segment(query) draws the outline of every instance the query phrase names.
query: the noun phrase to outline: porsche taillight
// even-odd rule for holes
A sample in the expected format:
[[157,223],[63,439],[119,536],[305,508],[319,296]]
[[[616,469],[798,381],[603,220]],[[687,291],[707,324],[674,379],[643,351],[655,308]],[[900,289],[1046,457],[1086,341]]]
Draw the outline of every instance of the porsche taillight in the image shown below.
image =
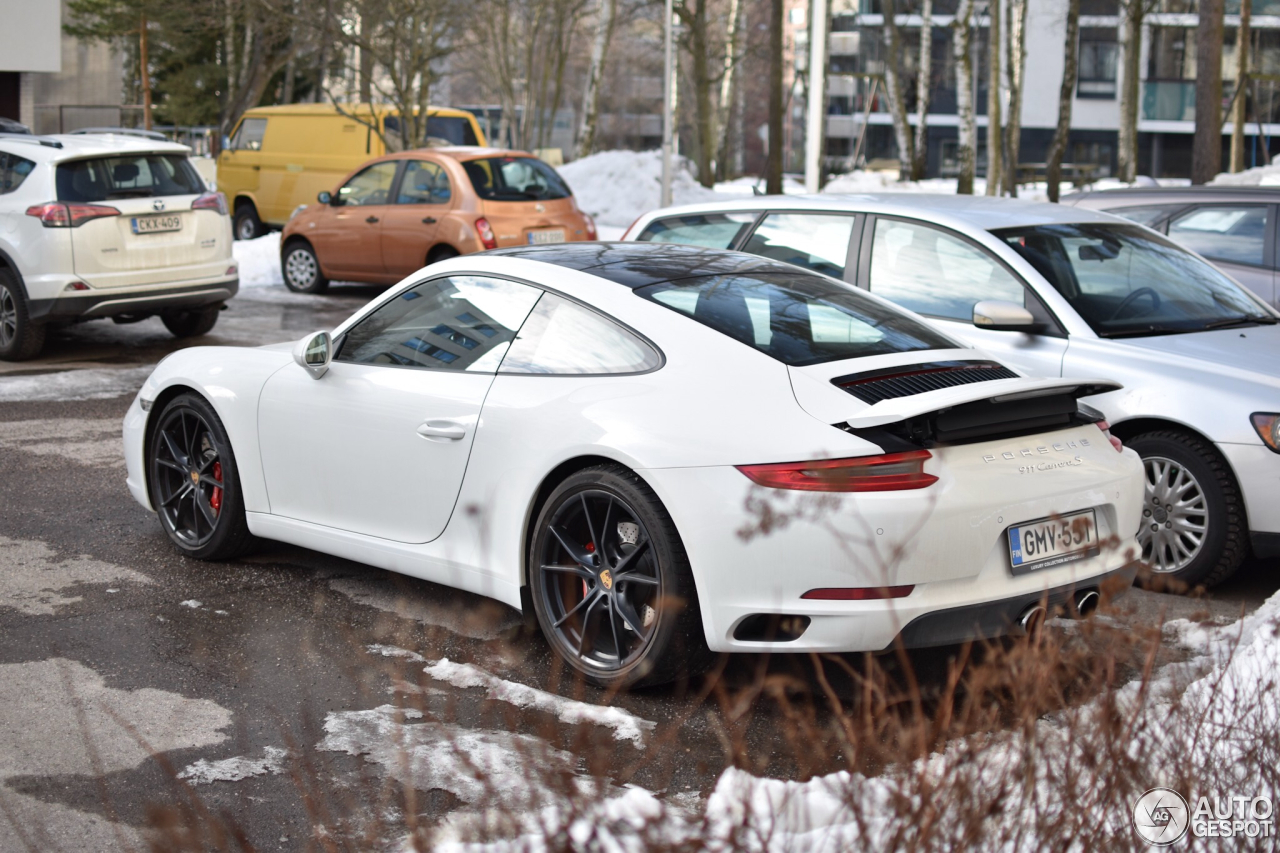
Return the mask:
[[858,492],[924,489],[938,480],[936,476],[923,472],[924,462],[932,457],[930,451],[922,449],[876,456],[801,462],[735,466],[757,485],[780,489],[833,492]]
[[43,226],[49,228],[74,228],[94,219],[121,215],[119,209],[106,205],[59,202],[52,202],[31,206],[25,211],[26,215],[38,218]]

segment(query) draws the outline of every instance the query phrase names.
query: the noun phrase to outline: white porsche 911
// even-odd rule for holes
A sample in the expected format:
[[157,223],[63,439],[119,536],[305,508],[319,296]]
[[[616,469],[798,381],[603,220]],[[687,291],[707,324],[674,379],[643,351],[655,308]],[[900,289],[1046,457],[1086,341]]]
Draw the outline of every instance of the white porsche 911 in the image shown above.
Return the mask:
[[1144,485],[1143,466],[1077,398],[1117,387],[1110,382],[1026,378],[926,325],[914,315],[838,280],[754,256],[674,245],[595,243],[508,249],[436,263],[391,288],[333,331],[266,348],[191,348],[169,355],[150,376],[125,418],[128,485],[184,555],[213,560],[240,555],[256,537],[278,540],[479,593],[533,613],[556,653],[597,684],[626,685],[670,680],[713,651],[862,651],[947,644],[1014,631],[1048,605],[1086,611],[1107,577],[1133,578]]

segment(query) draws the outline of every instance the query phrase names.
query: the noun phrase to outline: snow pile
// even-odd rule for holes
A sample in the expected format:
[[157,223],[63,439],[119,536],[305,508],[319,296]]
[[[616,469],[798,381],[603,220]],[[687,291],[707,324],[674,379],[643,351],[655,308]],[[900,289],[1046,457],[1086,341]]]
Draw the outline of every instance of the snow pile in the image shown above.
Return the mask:
[[1280,186],[1280,164],[1273,164],[1269,165],[1259,166],[1236,173],[1220,173],[1209,183],[1220,186]]
[[[569,163],[557,169],[572,189],[580,208],[594,217],[599,225],[626,228],[641,215],[660,207],[662,160],[661,151],[642,152],[615,150],[602,152]],[[676,157],[673,164],[672,197],[675,205],[717,201],[721,198],[717,193],[698,184],[693,175],[693,168],[688,158]]]
[[284,285],[279,254],[281,233],[273,231],[261,237],[251,240],[233,242],[233,253],[239,269],[240,288],[258,288]]
[[267,747],[262,758],[255,759],[241,756],[212,762],[202,759],[188,766],[178,774],[178,778],[194,784],[207,784],[217,781],[237,782],[247,778],[265,775],[277,775],[283,771],[287,751],[279,748]]
[[637,717],[622,708],[601,706],[565,698],[525,685],[502,679],[472,665],[452,662],[445,658],[427,666],[424,671],[434,678],[461,688],[481,687],[486,690],[490,699],[553,714],[567,724],[593,723],[613,729],[617,738],[632,741],[638,748],[643,746],[646,733],[656,729],[656,723]]

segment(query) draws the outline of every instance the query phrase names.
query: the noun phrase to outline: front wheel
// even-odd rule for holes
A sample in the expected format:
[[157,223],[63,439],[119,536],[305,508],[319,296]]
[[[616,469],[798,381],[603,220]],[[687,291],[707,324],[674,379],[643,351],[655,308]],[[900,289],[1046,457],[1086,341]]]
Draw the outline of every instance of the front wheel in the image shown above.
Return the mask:
[[1146,475],[1146,490],[1138,538],[1143,550],[1143,557],[1157,577],[1171,578],[1191,588],[1198,586],[1211,587],[1227,579],[1236,571],[1247,551],[1248,541],[1242,496],[1237,483],[1216,449],[1202,439],[1177,431],[1159,431],[1138,435],[1125,442],[1142,457]]
[[537,518],[528,567],[535,613],[542,630],[555,652],[580,674],[602,687],[627,687],[668,682],[700,673],[709,662],[691,569],[673,522],[648,485],[634,473],[617,466],[596,466],[572,474],[551,493]]
[[287,244],[282,254],[282,267],[284,283],[289,290],[299,293],[314,294],[320,293],[327,289],[329,282],[322,271],[313,247],[301,240]]
[[166,328],[177,338],[195,337],[206,334],[212,330],[218,319],[222,305],[217,304],[194,310],[162,314],[161,319]]
[[148,445],[148,466],[152,503],[169,538],[183,555],[206,560],[229,559],[243,554],[252,546],[253,538],[248,529],[236,462],[229,440],[222,423],[210,405],[197,394],[183,394],[168,403],[155,420]]

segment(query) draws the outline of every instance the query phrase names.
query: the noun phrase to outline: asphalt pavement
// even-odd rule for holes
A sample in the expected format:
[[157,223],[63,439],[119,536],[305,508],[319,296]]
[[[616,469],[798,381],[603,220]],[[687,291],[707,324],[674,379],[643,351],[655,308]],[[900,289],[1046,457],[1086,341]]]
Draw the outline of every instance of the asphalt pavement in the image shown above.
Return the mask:
[[[678,686],[613,697],[565,678],[541,637],[527,632],[518,613],[478,597],[294,547],[266,542],[243,561],[203,563],[178,557],[156,522],[126,492],[119,424],[149,366],[181,345],[263,345],[333,326],[379,291],[350,285],[322,297],[302,297],[276,289],[251,290],[231,302],[213,333],[195,342],[176,342],[156,319],[124,326],[101,321],[54,332],[41,360],[0,366],[0,851],[145,849],[145,828],[232,824],[259,850],[321,849],[324,837],[360,838],[365,849],[391,848],[411,821],[464,813],[476,794],[449,772],[446,751],[413,714],[422,713],[500,753],[538,745],[567,760],[570,773],[605,776],[616,784],[632,782],[680,802],[706,794],[732,755],[733,710]],[[1107,618],[1138,625],[1179,617],[1231,622],[1276,591],[1278,561],[1254,561],[1210,596],[1195,599],[1133,590]],[[789,773],[783,717],[764,706],[746,728],[759,773]],[[795,690],[819,692],[803,674],[803,661],[742,656],[728,664],[729,685],[750,684],[762,669],[798,673]],[[403,764],[376,743],[390,733],[411,743],[422,764]],[[949,649],[915,654],[924,679],[942,678]],[[514,798],[521,793],[518,767],[505,778]],[[668,730],[671,742],[656,750],[656,736]],[[396,780],[421,793],[408,800]]]

